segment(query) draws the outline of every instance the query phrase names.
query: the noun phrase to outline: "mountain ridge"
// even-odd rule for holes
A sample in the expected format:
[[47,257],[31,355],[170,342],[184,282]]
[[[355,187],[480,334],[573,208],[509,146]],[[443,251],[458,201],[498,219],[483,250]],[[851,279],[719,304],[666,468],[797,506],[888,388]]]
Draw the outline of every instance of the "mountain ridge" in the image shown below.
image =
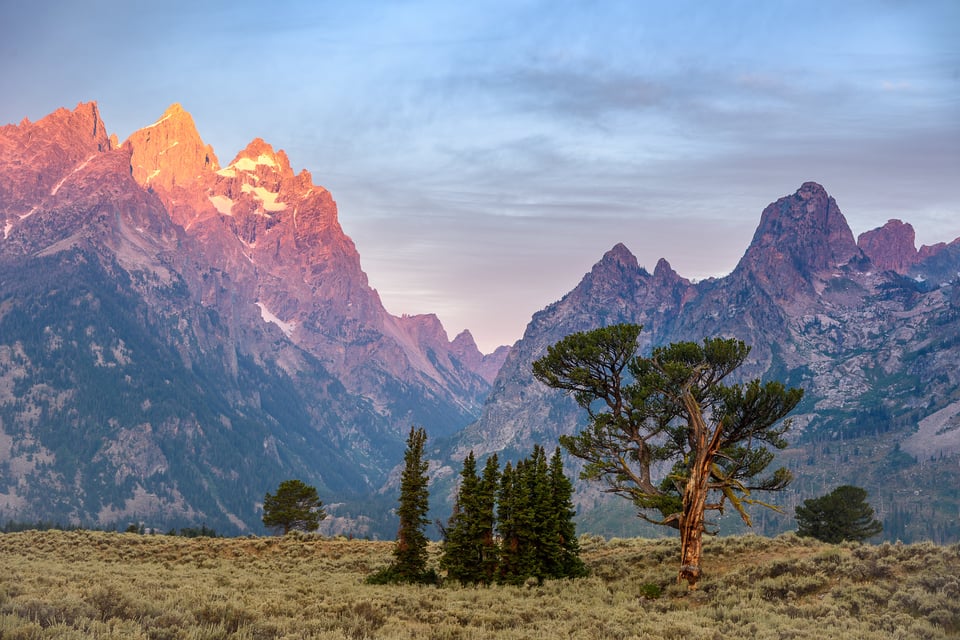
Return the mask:
[[[412,423],[424,424],[435,433],[449,433],[474,419],[500,355],[483,356],[468,335],[451,342],[436,316],[393,316],[385,310],[362,269],[356,248],[340,227],[333,197],[304,171],[295,175],[285,154],[257,137],[224,168],[179,104],[119,145],[107,133],[95,103],[81,103],[73,112],[62,108],[43,119],[1,129],[0,265],[0,430],[9,446],[0,450],[0,517],[51,518],[98,524],[128,518],[194,524],[198,519],[232,531],[259,531],[258,500],[285,476],[301,476],[328,492],[361,498],[375,493],[401,455],[404,431]],[[343,518],[359,533],[370,532],[368,516]],[[85,457],[76,458],[65,439],[80,437]],[[235,487],[238,472],[252,479],[255,486]],[[124,451],[144,464],[127,464]]]
[[[535,381],[530,366],[553,344],[569,334],[626,321],[644,325],[639,344],[641,353],[671,342],[717,336],[743,339],[753,350],[739,377],[762,377],[804,387],[808,394],[794,415],[790,449],[781,456],[799,479],[794,488],[777,498],[789,514],[801,499],[843,483],[864,484],[888,504],[882,512],[893,537],[927,535],[921,517],[910,523],[904,508],[927,515],[941,540],[960,537],[957,520],[931,511],[933,504],[956,504],[959,492],[942,484],[943,478],[958,476],[955,463],[960,449],[960,239],[916,250],[912,226],[898,222],[861,234],[859,246],[834,199],[818,184],[806,181],[794,194],[779,199],[764,208],[756,234],[731,274],[694,283],[679,277],[662,258],[651,276],[621,242],[609,250],[568,294],[535,314],[499,372],[478,421],[466,428],[437,464],[455,468],[470,449],[479,457],[494,453],[521,452],[536,443],[549,444],[583,426],[585,418],[572,399]],[[629,518],[628,507],[601,501],[598,487],[580,484],[578,498],[582,521],[602,530],[605,509]],[[916,496],[928,491],[935,501],[913,504],[898,489],[915,483],[922,477]],[[902,456],[901,447],[935,457],[926,463],[944,476],[931,481],[921,459]],[[833,456],[838,448],[861,460],[843,467]],[[920,423],[941,436],[919,440],[911,435]],[[790,527],[788,517],[766,521],[772,533]],[[898,482],[892,486],[882,469],[893,461]],[[809,469],[824,457],[832,461],[827,467]]]

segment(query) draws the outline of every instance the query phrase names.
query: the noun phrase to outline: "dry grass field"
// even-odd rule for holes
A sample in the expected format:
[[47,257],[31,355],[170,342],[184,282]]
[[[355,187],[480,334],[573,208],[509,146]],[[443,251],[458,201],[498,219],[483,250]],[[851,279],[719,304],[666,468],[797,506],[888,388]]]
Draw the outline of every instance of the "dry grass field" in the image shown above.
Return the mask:
[[705,577],[696,593],[675,584],[678,541],[672,540],[582,538],[583,557],[591,570],[590,578],[516,587],[415,587],[366,585],[363,578],[390,561],[391,544],[297,535],[275,538],[214,539],[79,531],[0,533],[0,639],[142,638],[146,639],[413,638],[458,639],[521,638],[619,639],[644,638],[721,640],[730,638],[787,639],[911,640],[960,637],[960,545],[828,545],[787,534],[772,539],[748,536],[708,540],[705,552]]

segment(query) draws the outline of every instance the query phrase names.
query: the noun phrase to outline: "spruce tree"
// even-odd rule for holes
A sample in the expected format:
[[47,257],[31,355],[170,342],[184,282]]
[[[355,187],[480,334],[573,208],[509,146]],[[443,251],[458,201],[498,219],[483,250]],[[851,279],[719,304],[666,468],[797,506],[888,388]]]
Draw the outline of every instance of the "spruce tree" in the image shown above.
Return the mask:
[[[572,485],[564,474],[559,448],[549,462],[542,446],[536,445],[531,455],[514,464],[508,463],[501,474],[497,457],[492,455],[485,464],[482,476],[477,477],[475,457],[472,452],[465,458],[453,514],[449,521],[441,564],[449,577],[465,584],[492,583],[520,584],[532,576],[540,582],[548,578],[578,577],[586,573],[580,558],[573,520]],[[498,546],[495,533],[501,540]]]
[[429,507],[428,476],[427,477],[428,464],[424,457],[424,449],[426,441],[425,429],[412,427],[408,437],[405,455],[405,466],[401,476],[401,482],[398,514],[400,522],[394,553],[395,561],[392,568],[398,582],[422,582],[431,581],[426,569],[427,555],[427,539],[423,529],[429,522],[427,515]]
[[564,473],[560,449],[558,446],[551,459],[549,471],[551,492],[553,501],[552,508],[556,515],[557,521],[557,531],[560,549],[556,565],[556,571],[553,577],[578,577],[586,575],[587,571],[579,555],[580,550],[573,519],[576,513],[572,504],[573,485]]
[[500,559],[497,572],[497,581],[506,583],[523,582],[516,579],[520,571],[519,566],[519,552],[520,548],[519,527],[516,512],[516,475],[519,471],[515,472],[512,463],[507,462],[500,477],[499,489],[497,497],[497,531],[501,540]]
[[472,450],[464,460],[461,475],[461,480],[452,515],[448,523],[443,555],[441,559],[441,567],[447,571],[447,577],[465,584],[478,582],[480,578],[480,559],[475,534],[478,505],[480,481],[476,472],[476,461]]
[[449,520],[441,565],[447,572],[447,576],[464,584],[491,583],[497,574],[498,550],[494,534],[496,493],[500,475],[497,457],[491,455],[484,468],[482,478],[477,475],[475,458],[472,450],[464,461],[460,485],[456,499],[453,514]]
[[496,522],[495,512],[497,491],[500,478],[500,473],[498,457],[495,453],[487,459],[479,485],[479,498],[478,503],[479,509],[477,521],[477,532],[480,548],[480,581],[486,584],[492,583],[495,578],[499,561],[499,551],[494,531]]
[[559,561],[561,554],[558,514],[554,502],[545,450],[539,445],[535,445],[533,452],[526,465],[527,473],[526,485],[529,498],[529,507],[532,518],[531,534],[529,542],[531,549],[529,575],[537,578],[540,583],[546,578],[558,576],[559,570]]

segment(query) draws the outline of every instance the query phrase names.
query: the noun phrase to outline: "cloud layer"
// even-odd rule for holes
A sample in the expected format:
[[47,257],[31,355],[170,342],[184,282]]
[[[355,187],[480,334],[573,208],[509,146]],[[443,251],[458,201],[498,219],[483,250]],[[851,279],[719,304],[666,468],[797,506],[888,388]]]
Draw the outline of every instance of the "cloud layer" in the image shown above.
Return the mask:
[[729,271],[746,248],[764,205],[809,180],[819,181],[835,196],[856,234],[898,217],[912,223],[922,244],[960,237],[956,181],[960,171],[960,8],[956,2],[731,2],[439,2],[284,2],[267,9],[259,2],[176,2],[148,7],[114,0],[85,3],[7,3],[0,11],[0,122],[14,122],[93,98],[121,138],[152,120],[171,102],[182,102],[220,157],[231,157],[256,135],[287,151],[296,168],[307,168],[337,199],[344,228],[356,243],[371,281],[393,313],[437,312],[452,334],[469,327],[483,349],[518,339],[532,313],[560,297],[615,243],[624,242],[649,269],[663,256],[685,277],[701,278]]

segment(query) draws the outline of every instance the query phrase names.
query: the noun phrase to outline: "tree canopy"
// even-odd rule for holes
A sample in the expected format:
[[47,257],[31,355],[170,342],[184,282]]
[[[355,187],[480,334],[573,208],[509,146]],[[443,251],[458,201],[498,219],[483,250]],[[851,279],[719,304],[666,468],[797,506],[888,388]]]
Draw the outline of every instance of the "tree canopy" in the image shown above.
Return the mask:
[[588,414],[589,422],[577,435],[561,436],[561,444],[573,455],[587,462],[580,477],[605,483],[608,491],[633,501],[643,519],[681,530],[681,566],[678,579],[686,579],[693,589],[699,579],[703,532],[707,531],[706,511],[722,511],[729,503],[748,525],[752,523],[745,507],[758,502],[752,492],[782,490],[792,479],[785,467],[765,474],[775,455],[769,448],[782,449],[787,443],[783,436],[791,424],[783,419],[802,399],[803,390],[757,379],[745,383],[727,384],[726,379],[744,363],[751,349],[740,340],[708,337],[702,343],[680,342],[653,349],[650,358],[638,355],[639,324],[620,324],[570,335],[548,348],[547,355],[532,364],[535,377],[549,386],[568,392]]
[[798,523],[798,536],[813,537],[824,542],[836,543],[848,540],[861,541],[879,534],[883,529],[882,524],[874,518],[874,510],[866,501],[867,493],[865,489],[850,485],[844,485],[823,496],[805,500],[803,505],[795,508],[796,519]]
[[319,526],[319,522],[325,518],[326,514],[322,507],[322,503],[318,496],[316,488],[298,480],[294,479],[281,482],[275,495],[266,492],[263,507],[264,511],[263,522],[266,527],[281,530],[285,535],[292,530],[315,531]]

